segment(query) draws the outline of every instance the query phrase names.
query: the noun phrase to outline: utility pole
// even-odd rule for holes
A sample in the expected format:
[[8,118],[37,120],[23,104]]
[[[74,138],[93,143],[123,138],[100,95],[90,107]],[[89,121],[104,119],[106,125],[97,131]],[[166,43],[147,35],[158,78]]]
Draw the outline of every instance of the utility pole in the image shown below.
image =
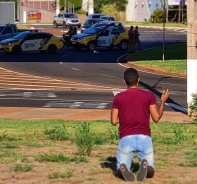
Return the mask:
[[[187,102],[188,106],[191,105],[190,104],[192,101],[192,94],[197,94],[197,0],[188,0],[187,3],[187,20],[188,24],[187,29]],[[190,113],[190,109],[188,108],[188,116]]]
[[163,54],[162,61],[166,60],[165,59],[165,30],[166,16],[166,1],[164,0],[163,3],[163,12],[164,10],[163,17]]
[[60,12],[60,7],[59,4],[60,6],[59,0],[56,0],[56,17]]
[[94,0],[89,0],[88,5],[88,14],[93,14],[94,12]]
[[66,0],[64,2],[64,12],[66,13],[67,12],[66,7]]

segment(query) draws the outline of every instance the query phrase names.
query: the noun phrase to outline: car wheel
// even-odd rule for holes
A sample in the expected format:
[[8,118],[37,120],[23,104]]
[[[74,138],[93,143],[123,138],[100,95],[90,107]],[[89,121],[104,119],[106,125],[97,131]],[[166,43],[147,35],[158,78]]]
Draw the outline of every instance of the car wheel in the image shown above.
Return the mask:
[[128,47],[128,41],[126,40],[122,40],[120,43],[120,49],[122,50],[126,50]]
[[52,44],[51,46],[50,44],[47,50],[49,54],[54,54],[55,53],[57,49],[56,45]]
[[40,53],[44,54],[46,51],[47,50],[41,50]]
[[66,28],[66,24],[67,23],[63,22],[63,28]]
[[73,46],[75,50],[80,50],[81,48],[81,46],[77,45],[75,45]]
[[58,26],[56,22],[54,22],[54,28],[58,28]]
[[113,48],[113,44],[112,44],[106,48],[109,50],[111,50]]
[[20,54],[22,50],[20,46],[19,45],[15,45],[12,49],[12,53],[15,54]]
[[89,42],[87,46],[88,50],[93,51],[95,50],[96,46],[97,45],[93,42]]

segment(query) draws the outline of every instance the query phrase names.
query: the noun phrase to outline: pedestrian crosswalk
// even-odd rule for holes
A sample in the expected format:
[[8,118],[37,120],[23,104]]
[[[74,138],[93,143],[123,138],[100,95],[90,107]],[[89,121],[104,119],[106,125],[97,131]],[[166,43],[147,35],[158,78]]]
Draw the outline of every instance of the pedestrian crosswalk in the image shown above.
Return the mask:
[[106,86],[97,85],[79,82],[72,81],[68,80],[56,79],[52,77],[44,77],[35,75],[31,75],[23,73],[13,71],[6,69],[0,67],[0,89],[21,89],[26,90],[30,89],[37,90],[43,90],[68,91],[74,91],[78,90],[85,91],[97,90],[102,91],[106,91],[121,90],[119,89],[113,88]]

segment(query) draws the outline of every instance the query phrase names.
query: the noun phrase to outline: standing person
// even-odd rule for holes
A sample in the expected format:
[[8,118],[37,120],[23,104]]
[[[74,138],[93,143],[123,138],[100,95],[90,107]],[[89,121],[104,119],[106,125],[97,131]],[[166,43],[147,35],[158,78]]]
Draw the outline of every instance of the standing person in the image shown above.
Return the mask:
[[138,30],[138,26],[136,26],[134,32],[135,45],[136,44],[138,44],[138,47],[140,51],[142,50],[141,46],[141,42],[139,38],[140,35]]
[[134,31],[134,27],[132,26],[130,26],[130,28],[128,32],[128,37],[129,45],[129,49],[130,53],[134,53],[135,51],[135,42],[134,35],[135,37]]
[[144,181],[145,177],[152,178],[155,172],[154,167],[154,157],[152,141],[151,137],[150,120],[150,115],[155,123],[159,121],[163,114],[165,103],[169,97],[169,93],[168,89],[162,93],[161,98],[161,103],[159,107],[157,107],[157,103],[155,95],[149,91],[143,90],[138,87],[140,78],[136,69],[132,68],[127,68],[124,73],[124,81],[127,86],[127,90],[117,94],[113,100],[111,112],[111,124],[115,125],[119,123],[119,135],[120,139],[118,145],[116,159],[117,157],[117,171],[116,175],[119,177],[123,177],[126,181],[135,181],[135,176],[130,170],[132,159],[135,153],[137,154],[139,161],[140,167],[137,173],[136,177],[137,181]]

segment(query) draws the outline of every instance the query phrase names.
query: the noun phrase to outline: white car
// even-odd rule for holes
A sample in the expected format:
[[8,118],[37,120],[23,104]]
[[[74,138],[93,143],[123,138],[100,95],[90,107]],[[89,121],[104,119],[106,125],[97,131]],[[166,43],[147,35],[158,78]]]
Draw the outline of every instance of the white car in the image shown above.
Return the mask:
[[86,21],[90,19],[99,18],[102,16],[106,16],[104,14],[100,13],[97,13],[93,14],[89,14],[86,19]]
[[101,21],[97,23],[92,26],[93,27],[103,27],[110,26],[119,27],[121,25],[124,29],[125,27],[125,26],[123,22],[119,21]]

